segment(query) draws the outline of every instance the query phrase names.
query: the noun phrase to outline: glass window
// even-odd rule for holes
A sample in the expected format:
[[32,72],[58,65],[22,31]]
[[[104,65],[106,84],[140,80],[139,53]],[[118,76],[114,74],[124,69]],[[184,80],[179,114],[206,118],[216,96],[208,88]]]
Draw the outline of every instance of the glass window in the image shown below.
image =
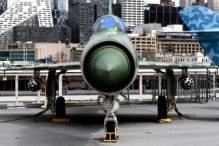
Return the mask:
[[108,17],[106,17],[103,22],[103,26],[105,29],[110,28],[115,28],[116,26],[116,22],[114,18],[110,16]]
[[123,22],[119,17],[115,16],[117,19],[119,23],[120,28],[123,33],[126,33],[126,28]]
[[99,20],[97,20],[97,21],[94,25],[94,31],[93,29],[94,33],[97,33],[99,29],[102,18],[103,17],[99,18]]

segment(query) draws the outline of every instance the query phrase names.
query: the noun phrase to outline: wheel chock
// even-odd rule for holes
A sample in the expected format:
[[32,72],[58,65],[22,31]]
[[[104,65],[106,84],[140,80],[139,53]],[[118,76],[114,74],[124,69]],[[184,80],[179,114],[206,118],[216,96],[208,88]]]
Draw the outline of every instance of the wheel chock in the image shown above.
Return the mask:
[[68,118],[53,118],[52,122],[55,123],[70,123],[70,119]]
[[[104,137],[105,137],[103,141],[106,142],[117,142],[118,138],[119,140],[119,135],[117,133],[109,132],[104,132]],[[112,137],[115,137],[115,139],[112,139]]]
[[169,118],[165,118],[167,119],[160,119],[156,122],[161,123],[171,123],[173,121]]

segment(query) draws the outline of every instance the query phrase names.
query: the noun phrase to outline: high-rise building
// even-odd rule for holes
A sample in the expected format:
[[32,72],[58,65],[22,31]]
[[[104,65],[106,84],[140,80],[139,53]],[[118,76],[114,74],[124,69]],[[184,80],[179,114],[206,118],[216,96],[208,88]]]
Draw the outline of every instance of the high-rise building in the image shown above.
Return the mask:
[[140,25],[144,23],[144,0],[121,0],[122,10],[122,18],[127,28],[131,28],[135,26]]
[[67,0],[51,0],[51,7],[53,20],[54,26],[63,26],[67,27],[68,23],[68,19],[67,4]]
[[161,0],[160,3],[160,4],[167,5],[171,5],[172,4],[171,0]]
[[0,16],[0,42],[3,43],[12,43],[13,38],[13,27],[18,26],[30,26],[49,27],[54,27],[53,23],[51,11],[51,5],[50,0],[19,0],[7,10]]
[[0,0],[0,15],[3,13],[5,13],[3,12],[7,10],[7,0]]
[[217,0],[208,0],[208,8],[215,12],[219,14],[219,1]]
[[116,3],[112,5],[112,9],[113,15],[118,16],[120,19],[121,17],[121,3]]
[[94,3],[99,4],[102,8],[102,9],[101,12],[102,10],[101,14],[102,12],[101,17],[103,15],[107,15],[109,11],[109,0],[69,0],[69,5],[73,3],[80,2]]
[[47,43],[45,42],[52,43],[56,43],[59,41],[61,41],[63,43],[65,43],[66,39],[71,40],[71,30],[67,27],[47,27],[29,26],[17,26],[13,28],[13,42],[25,42],[30,41],[34,43]]
[[152,4],[148,4],[145,11],[144,22],[145,24],[150,23],[161,23],[162,28],[163,27],[172,24],[183,24],[183,22],[179,16],[179,11],[183,8],[181,7],[175,7],[166,5]]
[[181,7],[185,7],[192,6],[192,3],[196,2],[196,0],[180,0],[180,5]]
[[72,2],[74,3],[69,3],[69,26],[71,29],[71,41],[72,43],[87,42],[92,34],[92,29],[93,25],[96,21],[96,20],[102,16],[102,7],[101,5],[94,2]]

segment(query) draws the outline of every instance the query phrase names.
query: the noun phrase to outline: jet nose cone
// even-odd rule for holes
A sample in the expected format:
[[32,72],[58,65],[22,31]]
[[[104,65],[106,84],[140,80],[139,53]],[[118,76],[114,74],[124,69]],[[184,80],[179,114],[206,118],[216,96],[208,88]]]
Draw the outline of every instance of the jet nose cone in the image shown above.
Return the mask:
[[127,76],[129,68],[129,64],[126,56],[119,50],[112,48],[108,47],[110,48],[105,48],[100,50],[94,54],[91,60],[90,65],[90,71],[91,75],[95,81],[102,85],[109,86],[117,85],[119,83],[124,80]]

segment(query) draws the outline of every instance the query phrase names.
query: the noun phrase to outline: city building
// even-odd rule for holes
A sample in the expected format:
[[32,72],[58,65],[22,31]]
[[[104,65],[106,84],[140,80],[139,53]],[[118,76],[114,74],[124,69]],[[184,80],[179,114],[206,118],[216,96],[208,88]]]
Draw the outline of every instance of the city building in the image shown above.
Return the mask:
[[0,0],[0,15],[6,11],[7,9],[7,0]]
[[118,3],[118,2],[112,5],[112,7],[113,15],[118,16],[120,19],[121,17],[121,3]]
[[[144,22],[145,24],[150,23],[161,23],[161,24],[163,27],[171,24],[183,24],[183,22],[179,15],[179,11],[183,8],[181,7],[176,7],[165,5],[153,4],[150,4],[146,5],[146,6],[144,18]],[[187,29],[186,25],[184,29],[187,30]]]
[[158,34],[156,39],[157,41],[157,53],[165,54],[171,52],[175,54],[177,56],[181,56],[184,54],[187,56],[194,56],[196,52],[200,52],[203,54],[204,54],[204,50],[200,45],[198,41],[190,34],[174,34],[168,33],[170,34]]
[[[179,55],[171,53],[169,54],[165,54],[165,60],[167,62],[173,62],[171,63],[181,62],[195,64],[210,65],[212,62],[207,55],[205,55],[200,52],[197,52],[193,55],[189,55],[189,56],[185,54]],[[164,59],[164,55],[159,53],[157,54],[156,55],[156,60],[162,60]]]
[[67,40],[65,39],[71,40],[71,32],[70,28],[66,27],[46,27],[28,26],[17,26],[13,28],[13,42],[22,42],[31,41],[34,43],[47,43],[45,42],[52,43],[56,43],[59,41],[61,41],[63,43]]
[[167,61],[166,59],[162,58],[162,60],[158,59],[155,58],[155,53],[157,53],[164,57],[165,57],[165,54],[169,54],[172,53],[176,56],[182,56],[184,55],[189,56],[193,56],[197,53],[195,52],[200,52],[204,55],[204,51],[197,40],[190,34],[183,34],[167,33],[169,34],[158,33],[161,31],[182,31],[184,26],[180,25],[169,25],[166,27],[161,27],[161,24],[156,23],[153,23],[149,24],[145,24],[137,26],[134,28],[132,34],[128,34],[130,39],[135,47],[140,57],[146,57],[146,60],[154,60],[154,59],[162,61]]
[[141,59],[142,61],[142,58],[146,58],[146,60],[154,61],[155,54],[156,50],[156,36],[151,36],[153,35],[148,36],[144,35],[144,36],[142,35],[130,34],[128,35],[131,41],[135,47],[138,54],[138,55]]
[[[69,6],[73,4],[73,3],[80,2],[94,3],[98,4],[102,7],[101,12],[101,16],[106,15],[108,14],[109,10],[109,0],[69,0]],[[70,10],[70,7],[69,8]]]
[[197,2],[197,0],[180,0],[180,7],[185,7],[192,6],[192,3]]
[[0,44],[0,61],[10,60],[11,61],[31,61],[35,59],[36,58],[36,54],[37,52],[35,48],[35,45],[32,43],[24,44],[18,43],[14,43],[12,44]]
[[191,4],[194,6],[198,5],[196,6],[202,6],[207,7],[208,5],[209,4],[205,3],[205,0],[195,0],[197,1]]
[[133,28],[132,34],[137,34],[143,36],[151,36],[149,35],[155,36],[156,32],[160,32],[161,28],[161,24],[159,23],[147,23],[149,24],[145,24],[139,25]]
[[96,20],[102,16],[102,7],[101,5],[94,2],[77,2],[73,3],[69,3],[69,26],[71,29],[72,38],[71,41],[73,43],[88,42],[92,34],[92,29],[93,25],[96,21]]
[[21,43],[17,42],[17,43],[4,44],[0,44],[0,61],[2,61],[9,60],[13,62],[24,61],[31,61],[45,58],[51,56],[55,57],[56,62],[58,59],[59,61],[59,57],[61,57],[61,60],[68,62],[70,61],[70,52],[73,47],[77,47],[80,45],[76,44],[69,44],[68,47],[65,43],[61,43],[61,45],[58,43],[37,43],[29,42]]
[[170,0],[160,0],[160,4],[163,5],[172,5],[172,1]]
[[68,25],[68,19],[67,4],[67,0],[51,0],[51,8],[53,20],[54,26],[60,26],[64,27],[62,26],[67,27]]
[[215,12],[219,14],[219,1],[217,0],[208,0],[208,8]]
[[19,0],[14,4],[0,16],[0,42],[3,43],[12,43],[13,29],[13,27],[18,26],[29,26],[48,27],[54,27],[53,23],[51,11],[51,5],[50,0]]
[[73,47],[70,52],[70,61],[72,62],[76,62],[80,61],[81,55],[83,50],[84,49],[79,46],[75,47]]
[[120,0],[122,8],[122,15],[121,15],[123,22],[124,20],[125,25],[127,28],[131,28],[138,25],[144,24],[144,8],[145,10],[144,4],[144,0]]

